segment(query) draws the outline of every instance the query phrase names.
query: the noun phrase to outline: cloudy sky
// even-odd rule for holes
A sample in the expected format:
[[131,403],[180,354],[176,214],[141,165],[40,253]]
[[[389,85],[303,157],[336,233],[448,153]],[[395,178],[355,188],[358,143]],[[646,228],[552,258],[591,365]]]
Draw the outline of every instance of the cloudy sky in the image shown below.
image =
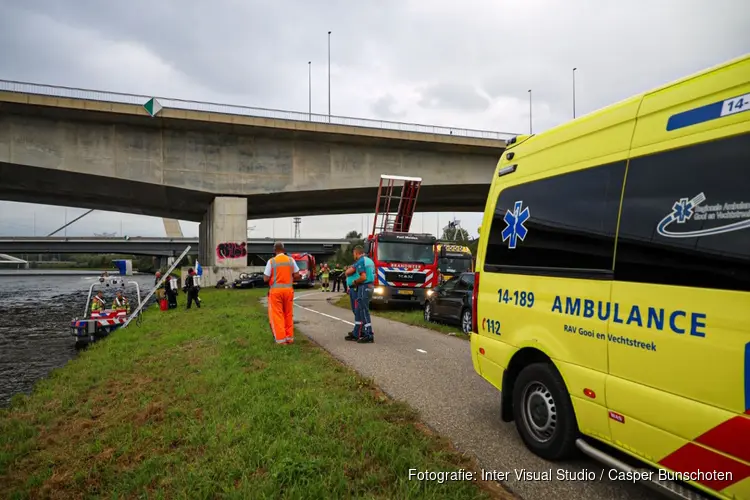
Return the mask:
[[[529,131],[528,89],[532,89],[534,133],[572,118],[572,67],[576,70],[576,108],[578,116],[750,51],[750,0],[451,0],[211,0],[0,0],[0,79],[14,80],[272,108],[306,111],[308,107],[308,61],[312,61],[312,112],[327,113],[327,31],[331,31],[332,114],[512,132]],[[44,235],[85,211],[75,207],[65,209],[0,201],[0,235]],[[96,211],[68,228],[67,235],[87,235],[104,232],[160,236],[165,234],[161,219]],[[368,220],[365,215],[302,218],[302,237],[340,237],[353,228],[362,231]],[[413,230],[434,232],[455,216],[473,234],[481,221],[481,214],[443,214],[416,216]],[[253,236],[291,236],[292,223],[287,219],[250,221]],[[197,223],[182,222],[185,236],[197,236]]]

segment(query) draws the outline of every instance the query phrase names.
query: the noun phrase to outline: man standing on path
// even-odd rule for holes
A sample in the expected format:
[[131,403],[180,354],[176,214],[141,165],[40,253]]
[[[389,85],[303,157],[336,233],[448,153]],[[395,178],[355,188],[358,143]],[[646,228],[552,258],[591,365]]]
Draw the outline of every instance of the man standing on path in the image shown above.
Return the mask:
[[292,344],[294,339],[293,320],[294,294],[293,282],[300,279],[300,270],[295,261],[286,255],[283,243],[277,241],[274,245],[275,256],[267,262],[264,272],[264,281],[269,284],[268,301],[268,310],[269,320],[276,344]]
[[352,338],[345,337],[348,340],[357,340],[358,343],[370,343],[374,342],[374,336],[372,330],[369,305],[374,285],[375,269],[374,262],[368,257],[364,253],[362,246],[357,246],[354,250],[354,254],[355,262],[352,268],[347,270],[347,275],[357,275],[356,279],[352,282],[352,286],[356,287],[355,315],[356,319],[355,324],[355,330],[358,335],[352,335]]
[[355,273],[353,265],[349,267],[346,267],[342,273],[342,279],[345,280],[346,286],[345,292],[348,296],[350,300],[351,309],[354,316],[354,330],[344,337],[347,340],[357,340],[357,338],[359,327],[355,306],[356,300],[356,285],[352,284],[359,276]]
[[341,288],[342,282],[341,280],[343,276],[343,269],[340,263],[336,262],[333,269],[331,270],[331,274],[330,278],[332,282],[332,291],[337,292]]

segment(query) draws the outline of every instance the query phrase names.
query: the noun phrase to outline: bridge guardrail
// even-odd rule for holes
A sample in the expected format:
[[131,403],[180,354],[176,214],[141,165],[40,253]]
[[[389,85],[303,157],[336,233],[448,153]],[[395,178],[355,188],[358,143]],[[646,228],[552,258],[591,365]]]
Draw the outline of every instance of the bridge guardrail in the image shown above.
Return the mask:
[[350,117],[264,108],[234,105],[141,95],[21,82],[8,80],[0,80],[0,91],[23,93],[75,99],[83,99],[121,104],[142,105],[152,98],[157,99],[163,108],[257,117],[295,121],[300,121],[376,129],[401,131],[497,140],[507,140],[520,134],[502,132],[428,125],[411,123]]

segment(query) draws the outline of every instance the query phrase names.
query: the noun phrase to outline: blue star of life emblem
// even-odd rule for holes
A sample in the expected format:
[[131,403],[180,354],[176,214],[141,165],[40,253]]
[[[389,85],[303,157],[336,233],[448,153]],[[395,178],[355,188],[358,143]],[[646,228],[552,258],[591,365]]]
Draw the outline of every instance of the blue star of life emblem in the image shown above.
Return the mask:
[[677,223],[684,223],[692,217],[694,207],[693,203],[686,198],[682,198],[673,204],[673,215]]
[[510,250],[516,248],[518,238],[523,241],[528,231],[524,224],[530,217],[530,211],[528,207],[522,209],[523,201],[516,201],[514,205],[513,211],[507,210],[504,219],[507,225],[502,232],[503,241],[508,240],[508,246]]

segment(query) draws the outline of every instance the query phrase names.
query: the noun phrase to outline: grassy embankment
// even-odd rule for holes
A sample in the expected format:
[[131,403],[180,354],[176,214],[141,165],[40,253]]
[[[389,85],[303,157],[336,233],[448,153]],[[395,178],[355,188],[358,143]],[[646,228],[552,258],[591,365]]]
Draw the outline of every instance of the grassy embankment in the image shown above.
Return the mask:
[[373,386],[299,334],[293,346],[274,346],[265,310],[257,300],[265,291],[204,290],[204,308],[163,312],[150,309],[141,328],[132,326],[97,344],[40,383],[31,396],[16,396],[10,408],[0,411],[0,498],[74,498],[104,495],[113,497],[238,498],[448,498],[455,499],[509,497],[494,486],[479,482],[463,481],[445,483],[409,481],[408,470],[457,470],[471,463],[452,450],[447,442],[428,432],[408,407],[390,401]]
[[[371,315],[377,316],[411,325],[429,329],[446,334],[452,334],[460,338],[469,340],[469,337],[461,332],[461,327],[441,323],[429,322],[424,321],[423,309],[379,309],[371,308]],[[350,299],[345,295],[336,299],[330,300],[331,303],[344,309],[351,310]]]

